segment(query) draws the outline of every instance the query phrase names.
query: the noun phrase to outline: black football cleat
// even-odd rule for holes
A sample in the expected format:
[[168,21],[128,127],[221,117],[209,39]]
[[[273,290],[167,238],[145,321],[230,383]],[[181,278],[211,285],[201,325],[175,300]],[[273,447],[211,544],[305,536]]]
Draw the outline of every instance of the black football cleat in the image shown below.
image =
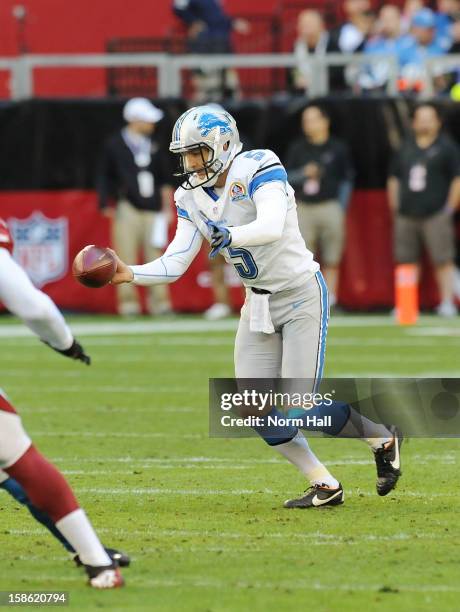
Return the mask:
[[284,508],[298,508],[302,509],[315,507],[332,506],[340,505],[344,503],[344,490],[339,482],[339,488],[333,489],[319,485],[314,485],[307,489],[304,496],[297,499],[291,499],[284,502]]
[[116,562],[114,562],[109,566],[101,566],[97,567],[88,565],[83,565],[88,576],[88,582],[89,586],[99,589],[109,589],[118,588],[124,586],[124,581]]
[[[129,567],[131,561],[130,557],[126,554],[118,550],[109,548],[104,548],[105,551],[112,561],[116,562],[119,567]],[[78,568],[83,565],[78,554],[73,557],[73,559]]]
[[388,448],[383,447],[375,451],[374,454],[377,470],[377,474],[376,489],[379,496],[384,496],[394,489],[402,473],[401,470],[400,451],[403,440],[402,432],[394,426],[387,427],[393,435],[393,444]]

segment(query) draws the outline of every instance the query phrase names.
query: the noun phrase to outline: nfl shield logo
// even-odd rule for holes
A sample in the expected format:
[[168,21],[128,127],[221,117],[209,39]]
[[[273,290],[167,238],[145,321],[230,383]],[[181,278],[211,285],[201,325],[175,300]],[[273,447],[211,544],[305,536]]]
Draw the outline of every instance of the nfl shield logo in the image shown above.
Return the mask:
[[32,281],[37,287],[41,287],[50,282],[56,281],[65,276],[68,266],[68,218],[49,219],[39,212],[34,212],[28,219],[9,218],[9,223],[14,241],[14,258],[27,272]]

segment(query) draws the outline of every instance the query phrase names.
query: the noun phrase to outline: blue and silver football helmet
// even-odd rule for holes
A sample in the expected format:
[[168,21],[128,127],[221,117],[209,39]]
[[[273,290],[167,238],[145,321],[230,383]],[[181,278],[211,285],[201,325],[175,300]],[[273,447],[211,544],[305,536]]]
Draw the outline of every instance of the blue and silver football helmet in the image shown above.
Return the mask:
[[[238,131],[235,120],[229,113],[215,105],[192,107],[180,116],[173,129],[170,151],[180,156],[179,172],[174,175],[184,179],[183,188],[188,189],[193,189],[203,185],[209,187],[214,185],[220,175],[227,169],[234,158],[242,149]],[[199,149],[203,162],[202,169],[190,171],[186,166],[184,153]],[[204,179],[198,176],[198,172],[206,175]]]

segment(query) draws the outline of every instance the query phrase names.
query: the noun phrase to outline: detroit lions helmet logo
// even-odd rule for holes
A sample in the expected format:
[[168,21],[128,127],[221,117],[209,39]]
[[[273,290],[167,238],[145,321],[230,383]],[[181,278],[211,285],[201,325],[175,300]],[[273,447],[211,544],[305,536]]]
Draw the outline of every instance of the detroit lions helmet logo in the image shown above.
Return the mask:
[[220,128],[220,134],[232,133],[232,129],[229,123],[225,120],[216,115],[209,113],[204,113],[200,118],[198,124],[198,129],[200,130],[201,136],[206,137],[212,130],[216,128]]

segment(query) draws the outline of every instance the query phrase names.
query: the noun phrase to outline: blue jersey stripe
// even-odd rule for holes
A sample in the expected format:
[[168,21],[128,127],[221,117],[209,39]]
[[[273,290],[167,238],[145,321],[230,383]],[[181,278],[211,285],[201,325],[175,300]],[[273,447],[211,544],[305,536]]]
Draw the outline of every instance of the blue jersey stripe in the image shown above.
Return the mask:
[[322,274],[319,270],[315,275],[320,290],[321,310],[321,316],[320,333],[317,358],[317,363],[315,377],[314,392],[317,392],[323,375],[325,357],[326,345],[326,339],[328,326],[329,314],[328,289]]
[[220,198],[219,197],[214,191],[212,188],[204,187],[203,188],[203,189],[207,195],[211,197],[214,201],[216,201]]
[[257,175],[253,177],[249,184],[248,191],[251,198],[256,190],[262,185],[269,182],[276,181],[281,181],[286,183],[287,179],[287,175],[284,168],[280,167]]
[[177,216],[191,221],[190,217],[186,210],[176,205],[177,212]]

